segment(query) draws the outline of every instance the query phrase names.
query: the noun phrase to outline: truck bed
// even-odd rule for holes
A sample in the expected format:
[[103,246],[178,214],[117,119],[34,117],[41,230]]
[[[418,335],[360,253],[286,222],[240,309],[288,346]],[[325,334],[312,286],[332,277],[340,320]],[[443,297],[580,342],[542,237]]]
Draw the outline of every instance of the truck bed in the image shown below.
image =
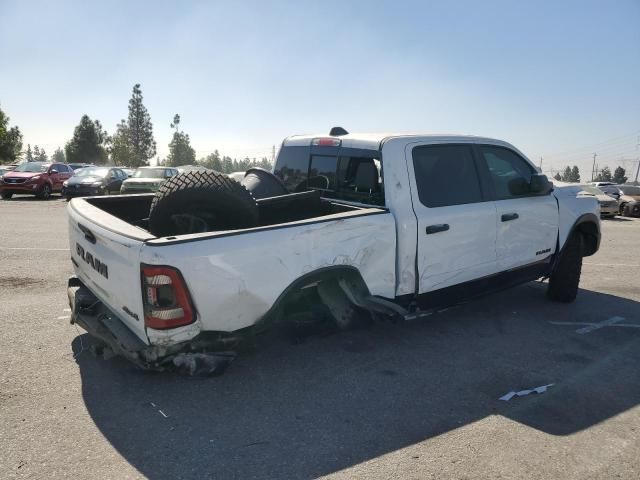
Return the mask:
[[[259,215],[259,226],[266,226],[332,215],[347,212],[370,209],[366,206],[359,206],[321,198],[320,191],[308,191],[257,200]],[[155,194],[142,194],[138,195],[128,195],[97,197],[91,197],[84,199],[89,204],[131,225],[144,230],[148,233],[148,224],[149,210]]]

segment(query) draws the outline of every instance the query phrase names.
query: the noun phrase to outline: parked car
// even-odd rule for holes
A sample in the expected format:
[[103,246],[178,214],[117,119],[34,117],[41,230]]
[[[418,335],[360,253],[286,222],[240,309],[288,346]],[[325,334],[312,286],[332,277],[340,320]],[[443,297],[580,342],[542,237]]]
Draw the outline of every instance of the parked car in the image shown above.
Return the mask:
[[169,167],[139,167],[132,176],[126,179],[122,184],[121,193],[144,193],[155,192],[166,180],[179,173],[177,169]]
[[132,177],[136,170],[135,168],[121,168],[121,169],[127,176],[128,177]]
[[93,164],[83,163],[69,163],[68,166],[70,167],[75,171],[82,168],[85,168],[94,166]]
[[116,193],[120,193],[121,186],[123,182],[127,177],[121,169],[112,167],[87,167],[76,170],[75,175],[63,183],[63,188],[62,195],[69,200],[73,197],[84,196],[106,195]]
[[609,195],[599,188],[592,185],[581,185],[582,191],[577,195],[582,196],[586,196],[595,197],[600,206],[600,212],[601,216],[612,217],[616,216],[619,212],[619,204],[617,200]]
[[35,162],[24,162],[16,167],[14,170],[3,175],[0,180],[0,194],[3,200],[10,200],[14,194],[32,194],[41,199],[48,199],[52,193],[61,192],[63,183],[73,175],[73,170],[65,164],[57,163]]
[[620,194],[619,199],[620,204],[619,209],[620,214],[624,216],[640,216],[640,186],[630,185],[617,185]]
[[[243,185],[218,172],[188,172],[168,180],[155,195],[74,199],[68,206],[71,259],[76,275],[68,281],[71,319],[114,351],[146,369],[184,368],[191,373],[217,373],[230,361],[234,344],[271,324],[321,302],[341,328],[370,311],[381,319],[411,320],[475,296],[547,276],[549,298],[569,303],[577,297],[582,258],[596,253],[600,243],[599,209],[595,198],[577,198],[579,186],[553,186],[520,151],[508,143],[487,138],[460,136],[335,134],[289,137],[281,145],[273,174],[262,170],[259,188],[271,176],[273,190],[257,200]],[[151,218],[185,226],[184,234],[162,236],[152,233]],[[301,189],[315,177],[325,179],[324,188]]]

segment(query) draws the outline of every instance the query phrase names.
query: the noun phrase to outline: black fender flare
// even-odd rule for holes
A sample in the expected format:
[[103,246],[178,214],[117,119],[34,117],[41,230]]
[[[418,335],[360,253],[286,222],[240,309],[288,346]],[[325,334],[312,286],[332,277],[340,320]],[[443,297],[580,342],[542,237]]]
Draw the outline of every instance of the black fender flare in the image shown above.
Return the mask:
[[[580,232],[584,236],[583,252],[583,256],[590,256],[596,253],[599,248],[601,240],[601,232],[599,226],[600,220],[596,214],[592,213],[586,213],[579,216],[574,223],[568,233],[567,239],[576,232]],[[567,240],[559,251],[559,256],[561,255]]]

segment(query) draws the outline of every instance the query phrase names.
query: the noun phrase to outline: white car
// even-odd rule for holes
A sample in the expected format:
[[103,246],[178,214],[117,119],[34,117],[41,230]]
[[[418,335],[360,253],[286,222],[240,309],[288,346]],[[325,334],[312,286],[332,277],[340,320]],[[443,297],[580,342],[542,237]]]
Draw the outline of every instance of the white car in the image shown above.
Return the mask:
[[[411,319],[475,296],[547,276],[550,299],[570,303],[577,295],[582,257],[595,254],[600,244],[600,218],[596,198],[576,198],[581,188],[576,185],[555,188],[525,155],[505,141],[472,136],[339,134],[294,136],[284,139],[273,172],[286,191],[278,197],[252,200],[260,215],[252,226],[193,233],[157,235],[149,232],[149,208],[160,203],[154,195],[73,199],[68,206],[70,243],[75,274],[69,281],[68,293],[73,320],[109,347],[144,368],[186,367],[190,372],[218,370],[227,364],[234,342],[306,305],[300,299],[324,303],[339,326],[348,326],[358,312],[369,311],[382,318]],[[215,181],[240,194],[241,184],[213,173]],[[186,183],[188,172],[167,182]]]

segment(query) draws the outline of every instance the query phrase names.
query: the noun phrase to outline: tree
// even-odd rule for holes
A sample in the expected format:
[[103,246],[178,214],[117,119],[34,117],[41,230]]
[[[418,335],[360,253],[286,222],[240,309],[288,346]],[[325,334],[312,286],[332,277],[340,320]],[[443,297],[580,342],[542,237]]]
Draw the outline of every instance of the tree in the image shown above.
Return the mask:
[[[126,129],[126,133],[119,141],[126,139],[127,147],[131,156],[130,157],[127,165],[137,167],[149,164],[149,159],[156,155],[156,143],[153,136],[153,126],[148,112],[142,101],[143,97],[140,88],[140,84],[134,84],[132,96],[129,102],[129,111]],[[120,133],[124,134],[124,130]]]
[[626,170],[620,166],[618,166],[615,170],[614,172],[612,181],[615,183],[620,184],[624,184],[628,179],[629,178],[625,176]]
[[605,166],[598,174],[595,178],[595,181],[603,181],[610,182],[612,179],[610,168]]
[[48,157],[44,148],[40,149],[38,145],[34,145],[33,152],[33,161],[42,162],[48,162]]
[[234,171],[233,168],[233,161],[230,157],[226,156],[223,156],[222,161],[222,173],[231,173]]
[[17,126],[9,128],[9,118],[0,108],[0,164],[5,163],[13,163],[19,158],[22,148],[22,134]]
[[571,171],[571,181],[574,182],[580,182],[580,175],[578,167],[574,165]]
[[58,147],[54,152],[51,157],[51,161],[58,163],[64,163],[66,162],[65,155],[62,149]]
[[553,178],[558,181],[562,181],[562,178],[559,172],[557,172],[554,176]]
[[579,170],[577,166],[572,166],[574,167],[567,166],[563,172],[561,176],[561,180],[565,182],[570,182],[574,183],[580,181],[580,177]]
[[214,152],[199,160],[198,163],[204,167],[211,169],[218,172],[223,172],[222,160],[218,151],[219,150],[215,150]]
[[171,143],[169,145],[169,153],[166,160],[168,165],[175,167],[183,165],[190,165],[195,164],[195,150],[191,147],[189,135],[180,130],[179,131],[180,115],[176,114],[170,126],[175,129]]
[[87,163],[104,164],[107,160],[107,151],[105,147],[109,140],[106,132],[98,120],[92,121],[86,113],[81,119],[79,125],[75,127],[73,137],[65,146],[65,152],[67,161],[71,163]]
[[34,160],[34,158],[32,150],[30,145],[29,143],[26,151],[25,154],[25,160],[28,162],[33,162]]
[[133,166],[137,167],[143,165],[147,165],[148,161],[142,164],[136,164],[129,138],[129,132],[128,127],[125,121],[122,119],[116,128],[116,132],[111,139],[109,151],[114,165],[123,166]]

